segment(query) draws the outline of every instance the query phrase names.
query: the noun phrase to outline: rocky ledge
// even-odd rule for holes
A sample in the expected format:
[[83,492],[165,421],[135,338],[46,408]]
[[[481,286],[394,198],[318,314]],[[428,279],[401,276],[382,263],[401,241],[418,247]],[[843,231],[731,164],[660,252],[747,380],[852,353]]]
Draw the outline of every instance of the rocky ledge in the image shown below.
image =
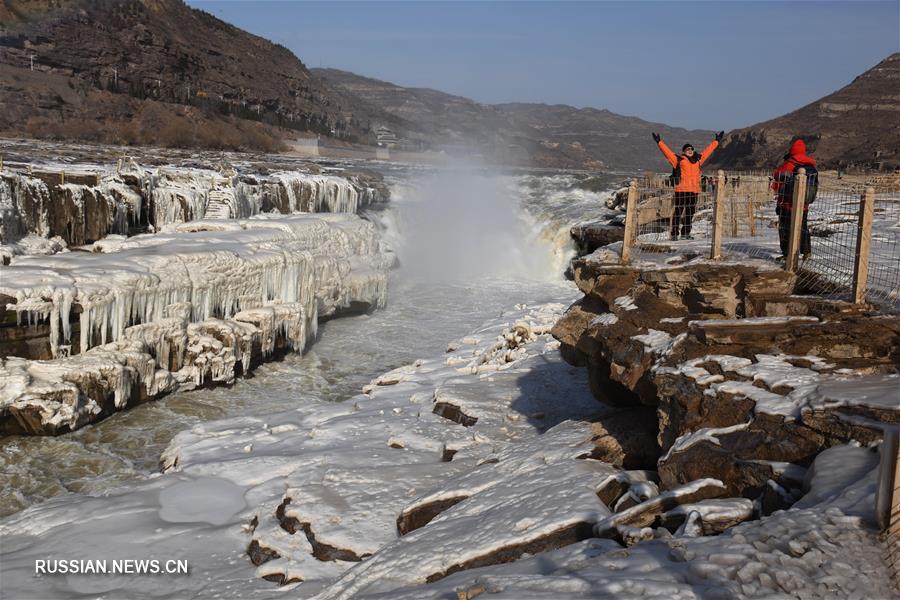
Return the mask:
[[52,253],[51,243],[61,247],[91,244],[109,235],[131,235],[147,232],[157,232],[173,224],[197,220],[246,218],[263,213],[289,214],[299,212],[334,213],[356,213],[361,208],[386,201],[390,193],[379,174],[364,169],[324,171],[316,164],[240,164],[237,168],[224,162],[214,165],[207,161],[199,166],[142,167],[132,159],[120,160],[118,165],[55,163],[36,167],[19,163],[10,164],[0,175],[0,258],[7,265],[17,254]]
[[144,401],[174,391],[231,381],[262,361],[287,350],[302,350],[315,335],[318,320],[347,310],[356,311],[384,305],[390,256],[380,250],[373,225],[354,215],[321,214],[225,221],[199,221],[179,226],[169,233],[105,241],[93,251],[23,258],[0,268],[0,301],[6,310],[0,341],[0,434],[52,435],[67,432]]
[[[627,460],[658,471],[662,484],[670,489],[705,477],[724,482],[724,494],[760,501],[764,514],[791,505],[802,492],[805,473],[817,455],[829,447],[851,443],[867,445],[878,441],[886,424],[900,424],[900,374],[900,318],[841,302],[794,294],[795,276],[765,261],[711,261],[675,252],[646,255],[633,264],[622,265],[614,246],[573,261],[574,279],[585,297],[573,304],[552,330],[567,361],[587,368],[591,391],[599,400],[621,406],[639,407],[629,427],[616,423],[598,436],[593,457],[621,464]],[[657,440],[650,457],[645,439],[653,434]],[[655,410],[657,418],[647,418],[646,410]]]

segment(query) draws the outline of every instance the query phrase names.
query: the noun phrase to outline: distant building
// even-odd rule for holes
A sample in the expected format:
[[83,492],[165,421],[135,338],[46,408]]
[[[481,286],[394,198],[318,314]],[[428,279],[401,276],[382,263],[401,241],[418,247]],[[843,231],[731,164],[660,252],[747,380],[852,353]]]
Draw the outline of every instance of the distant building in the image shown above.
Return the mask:
[[400,140],[396,134],[392,130],[383,125],[376,128],[375,133],[378,146],[389,148],[397,146],[400,142]]

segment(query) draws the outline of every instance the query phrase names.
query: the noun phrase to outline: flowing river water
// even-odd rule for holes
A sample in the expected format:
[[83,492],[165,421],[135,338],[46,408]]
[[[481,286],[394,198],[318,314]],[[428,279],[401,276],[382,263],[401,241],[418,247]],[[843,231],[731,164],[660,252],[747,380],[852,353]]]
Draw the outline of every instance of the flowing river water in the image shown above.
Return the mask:
[[[496,176],[457,170],[453,171],[389,173],[393,197],[389,207],[367,216],[377,223],[386,242],[396,251],[400,266],[391,273],[388,307],[374,313],[331,320],[320,327],[319,337],[306,353],[286,355],[282,360],[262,365],[249,377],[230,386],[178,393],[112,416],[99,423],[59,437],[9,437],[0,439],[0,518],[47,498],[70,492],[101,493],[124,483],[157,474],[159,456],[176,433],[200,422],[243,414],[261,415],[286,410],[313,397],[338,402],[357,394],[363,385],[382,372],[443,351],[447,343],[516,304],[575,300],[578,290],[561,276],[571,252],[567,229],[576,222],[596,218],[607,211],[602,203],[608,193],[588,191],[576,186],[580,178],[570,174],[527,174]],[[600,185],[612,190],[622,176],[602,175]]]

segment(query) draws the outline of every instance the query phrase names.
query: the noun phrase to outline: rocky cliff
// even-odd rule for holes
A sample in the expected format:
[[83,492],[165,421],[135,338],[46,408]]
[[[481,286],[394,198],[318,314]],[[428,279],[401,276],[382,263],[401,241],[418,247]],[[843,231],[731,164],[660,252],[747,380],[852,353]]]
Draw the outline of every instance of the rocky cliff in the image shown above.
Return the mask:
[[0,105],[0,131],[37,136],[180,146],[276,148],[283,130],[329,133],[350,138],[364,133],[358,122],[344,119],[338,101],[291,51],[219,20],[203,11],[192,9],[179,0],[66,0],[62,1],[4,0],[0,2]]
[[746,128],[730,132],[720,151],[714,155],[713,162],[733,168],[760,167],[772,167],[779,163],[791,140],[796,136],[804,137],[819,163],[827,167],[868,167],[891,169],[900,166],[900,52],[889,56],[839,90],[786,115]]
[[[742,263],[706,260],[663,253],[623,266],[616,252],[603,248],[574,262],[575,281],[585,296],[573,305],[553,329],[567,361],[587,368],[591,390],[598,399],[614,405],[655,408],[656,420],[634,419],[631,430],[650,427],[657,437],[659,451],[653,461],[665,486],[671,487],[709,476],[725,483],[728,494],[758,500],[767,511],[790,505],[802,486],[805,470],[824,448],[855,441],[866,444],[879,440],[884,425],[900,423],[900,407],[896,403],[897,375],[900,370],[900,316],[873,316],[863,307],[794,294],[795,276],[765,261],[748,260]],[[627,437],[610,429],[597,446],[596,457],[610,461],[623,461],[634,455],[646,461],[646,446],[632,430]]]

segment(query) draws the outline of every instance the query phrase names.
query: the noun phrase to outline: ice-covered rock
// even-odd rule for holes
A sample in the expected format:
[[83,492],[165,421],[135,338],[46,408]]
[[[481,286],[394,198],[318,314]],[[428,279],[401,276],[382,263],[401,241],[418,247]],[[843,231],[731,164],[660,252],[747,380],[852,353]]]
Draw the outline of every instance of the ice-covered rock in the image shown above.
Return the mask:
[[[48,340],[56,355],[58,346],[70,344],[69,329],[74,306],[79,311],[79,350],[120,339],[125,328],[132,324],[152,322],[161,318],[168,305],[189,302],[192,322],[212,317],[230,317],[245,308],[255,308],[264,302],[301,303],[308,323],[354,301],[381,304],[385,291],[385,266],[372,225],[352,215],[323,218],[299,215],[218,222],[194,222],[163,234],[139,236],[122,241],[113,253],[94,254],[74,253],[45,257],[26,257],[3,269],[0,295],[8,299],[6,309],[36,319],[48,319],[55,334]],[[315,333],[314,325],[306,330]]]
[[268,174],[248,172],[239,174],[232,169],[190,168],[169,166],[155,169],[143,168],[132,162],[114,171],[103,165],[66,165],[47,172],[16,172],[0,175],[0,243],[9,246],[28,234],[44,237],[60,236],[69,246],[92,243],[111,234],[126,235],[133,229],[139,231],[158,230],[170,224],[205,219],[240,219],[271,212],[286,214],[297,212],[355,213],[364,206],[386,200],[388,194],[379,179],[370,173],[322,174],[308,170],[281,170]]
[[[648,405],[657,409],[660,458],[657,467],[664,485],[673,487],[711,476],[728,485],[728,495],[760,499],[765,513],[790,503],[797,495],[803,472],[822,449],[854,440],[867,444],[878,440],[885,424],[898,423],[896,347],[900,344],[900,319],[895,315],[875,315],[845,302],[793,295],[793,275],[757,259],[739,263],[685,257],[675,265],[645,254],[638,264],[621,265],[616,255],[600,251],[575,261],[576,282],[585,294],[553,328],[568,362],[587,367],[591,388],[598,399],[625,405]],[[614,450],[616,437],[607,435],[597,439]],[[597,456],[607,450],[598,444]]]
[[[388,260],[379,250],[373,226],[355,215],[295,216],[216,222],[194,222],[167,233],[126,239],[111,253],[79,253],[23,259],[3,269],[0,298],[26,321],[48,321],[47,353],[59,357],[51,361],[12,361],[42,381],[46,372],[77,371],[81,362],[102,363],[108,353],[133,351],[148,354],[155,366],[139,377],[119,378],[124,382],[141,382],[149,398],[188,382],[229,381],[249,368],[252,357],[260,359],[281,348],[301,351],[316,332],[318,319],[350,306],[382,307],[386,294]],[[0,400],[0,410],[8,424],[19,423],[8,431],[55,432],[82,425],[81,408],[59,422],[61,390],[29,383],[23,388],[5,385]],[[83,386],[70,392],[63,404],[82,407],[95,417],[108,414],[108,395],[115,393],[115,409],[142,400],[108,380],[106,385]],[[153,370],[174,373],[169,379]],[[77,328],[70,321],[78,310]],[[25,407],[31,416],[22,422]],[[34,416],[41,401],[40,418]]]
[[705,535],[704,514],[711,524],[721,519],[735,522],[746,514],[747,500],[707,500],[675,510],[693,515],[698,525],[692,534],[668,537],[657,530],[632,527],[627,533],[645,538],[627,549],[610,539],[590,539],[512,562],[462,571],[427,585],[409,586],[380,594],[364,594],[368,598],[417,599],[492,597],[521,598],[583,598],[610,597],[631,599],[755,598],[783,597],[828,598],[838,597],[889,598],[897,595],[875,533],[866,522],[872,515],[877,456],[867,449],[843,446],[819,455],[823,463],[810,485],[815,492],[789,510],[733,526],[720,535]]

